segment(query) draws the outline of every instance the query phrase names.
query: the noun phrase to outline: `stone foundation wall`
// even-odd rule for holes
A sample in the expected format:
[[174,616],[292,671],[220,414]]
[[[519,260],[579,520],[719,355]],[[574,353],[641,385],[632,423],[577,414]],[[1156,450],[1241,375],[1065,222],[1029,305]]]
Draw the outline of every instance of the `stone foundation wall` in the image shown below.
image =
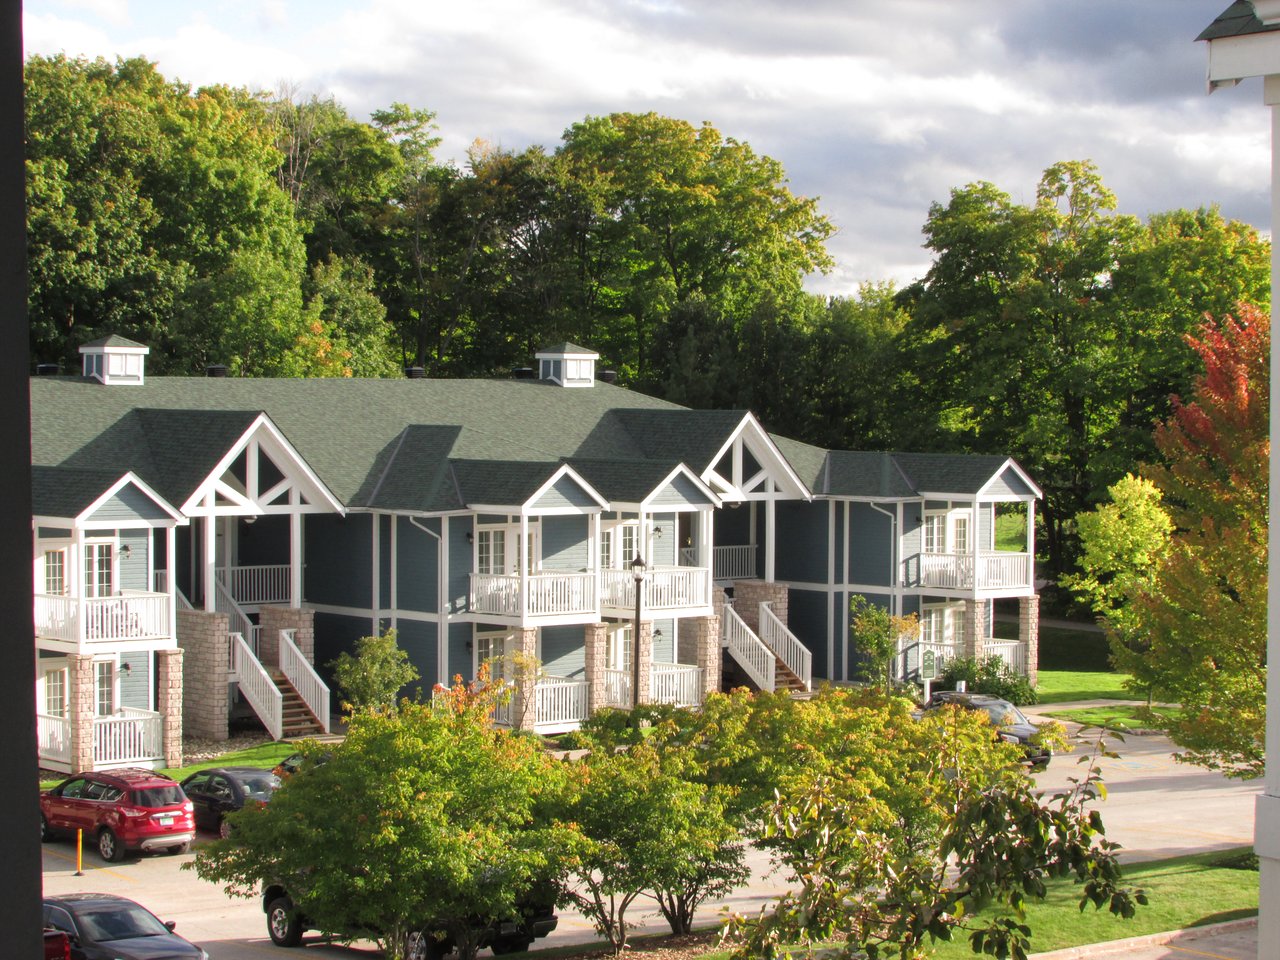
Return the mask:
[[755,632],[759,634],[759,603],[770,602],[773,613],[784,625],[788,625],[788,587],[784,584],[771,581],[755,580],[739,580],[734,583],[734,608],[743,621]]
[[984,656],[985,648],[985,639],[987,631],[985,617],[987,601],[973,600],[964,600],[965,615],[963,645],[964,656],[980,659]]
[[214,739],[227,739],[229,704],[228,681],[229,648],[227,615],[221,613],[179,609],[177,613],[177,641],[182,653],[182,728],[192,736]]
[[703,696],[720,690],[721,680],[722,656],[720,620],[718,616],[694,618],[691,622],[696,630],[697,665],[702,670]]
[[162,750],[166,767],[180,767],[183,763],[183,649],[178,648],[155,651],[158,689],[157,708],[162,718]]
[[605,706],[605,677],[604,672],[607,661],[607,633],[608,625],[604,623],[587,624],[584,629],[584,672],[588,685],[588,714],[592,715]]
[[639,704],[651,703],[652,689],[653,638],[653,622],[649,620],[641,620],[639,635],[636,639],[635,654],[638,658],[639,682],[634,701]]
[[1040,600],[1038,596],[1019,598],[1019,639],[1027,645],[1027,676],[1033,685],[1038,681],[1038,633]]
[[537,677],[529,671],[536,659],[537,649],[537,628],[525,628],[514,630],[514,652],[518,655],[514,679],[516,686],[513,696],[512,709],[512,724],[515,729],[532,730],[536,722],[536,693],[535,688]]
[[94,718],[96,714],[96,686],[92,656],[71,654],[67,658],[68,664],[67,697],[70,726],[70,762],[73,772],[87,771],[94,769]]

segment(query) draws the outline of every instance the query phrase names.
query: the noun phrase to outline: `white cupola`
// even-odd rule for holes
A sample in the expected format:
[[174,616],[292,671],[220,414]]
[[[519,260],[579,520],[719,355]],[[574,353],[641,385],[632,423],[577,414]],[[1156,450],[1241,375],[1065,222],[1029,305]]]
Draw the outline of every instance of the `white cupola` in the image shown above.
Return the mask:
[[94,378],[107,385],[140,385],[144,384],[145,358],[149,353],[149,348],[141,344],[116,335],[112,335],[83,345],[78,349],[83,358],[83,375],[87,378]]
[[542,349],[534,354],[539,366],[538,379],[553,382],[565,387],[592,387],[595,377],[595,363],[599,358],[599,354],[571,343],[566,342]]

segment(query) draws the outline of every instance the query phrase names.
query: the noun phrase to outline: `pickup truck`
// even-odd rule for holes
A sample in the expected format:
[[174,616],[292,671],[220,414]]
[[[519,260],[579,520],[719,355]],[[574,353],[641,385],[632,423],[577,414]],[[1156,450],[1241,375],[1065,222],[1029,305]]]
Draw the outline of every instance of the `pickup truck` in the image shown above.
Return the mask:
[[[548,889],[532,896],[521,906],[520,917],[487,924],[480,939],[480,947],[489,947],[495,955],[525,951],[536,939],[544,937],[556,929],[558,918],[554,911],[554,892]],[[297,906],[282,884],[268,884],[263,887],[262,900],[269,935],[275,946],[294,947],[300,945],[304,931],[315,928],[311,920]],[[425,932],[417,935],[409,945],[408,960],[438,960],[452,952],[454,944],[447,939],[436,939]],[[425,924],[426,929],[432,929],[431,924]]]

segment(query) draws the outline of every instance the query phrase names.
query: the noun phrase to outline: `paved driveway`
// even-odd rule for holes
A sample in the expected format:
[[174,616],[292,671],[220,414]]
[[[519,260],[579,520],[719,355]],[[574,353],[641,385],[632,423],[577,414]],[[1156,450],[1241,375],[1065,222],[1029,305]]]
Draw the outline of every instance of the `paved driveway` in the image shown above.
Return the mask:
[[[1170,743],[1160,736],[1133,737],[1118,747],[1123,758],[1103,761],[1110,798],[1101,805],[1109,837],[1123,844],[1127,859],[1145,859],[1249,844],[1252,839],[1254,797],[1261,788],[1173,762]],[[276,949],[266,937],[264,916],[256,900],[230,900],[220,889],[179,868],[193,856],[145,856],[107,865],[86,848],[83,877],[75,877],[74,847],[64,841],[44,846],[44,891],[49,894],[79,891],[113,892],[141,901],[165,920],[176,920],[178,931],[208,949],[214,960],[250,960],[273,956],[280,960],[300,955]],[[784,888],[782,879],[758,853],[753,860],[755,875],[751,885],[719,905],[705,907],[699,917],[710,923],[720,905],[741,912],[754,912]],[[596,939],[587,921],[565,910],[558,930],[538,945],[556,946]],[[1082,772],[1070,756],[1058,756],[1038,779],[1047,789],[1066,786],[1067,778]],[[353,948],[325,945],[310,938],[302,957],[357,957],[377,955],[370,945]],[[647,904],[633,907],[632,918],[656,933],[666,930],[665,924]]]

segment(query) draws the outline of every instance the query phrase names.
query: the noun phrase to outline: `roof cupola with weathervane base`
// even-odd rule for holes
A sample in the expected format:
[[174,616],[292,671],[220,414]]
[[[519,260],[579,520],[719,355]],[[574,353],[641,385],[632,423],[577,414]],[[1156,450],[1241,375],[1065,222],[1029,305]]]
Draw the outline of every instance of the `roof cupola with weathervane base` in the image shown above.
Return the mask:
[[95,379],[106,385],[144,385],[145,359],[150,349],[144,345],[117,335],[112,335],[83,345],[78,349],[83,358],[83,377]]
[[599,354],[571,343],[565,342],[546,347],[534,355],[539,365],[539,379],[558,384],[564,387],[592,387],[595,376],[595,363],[599,358]]

